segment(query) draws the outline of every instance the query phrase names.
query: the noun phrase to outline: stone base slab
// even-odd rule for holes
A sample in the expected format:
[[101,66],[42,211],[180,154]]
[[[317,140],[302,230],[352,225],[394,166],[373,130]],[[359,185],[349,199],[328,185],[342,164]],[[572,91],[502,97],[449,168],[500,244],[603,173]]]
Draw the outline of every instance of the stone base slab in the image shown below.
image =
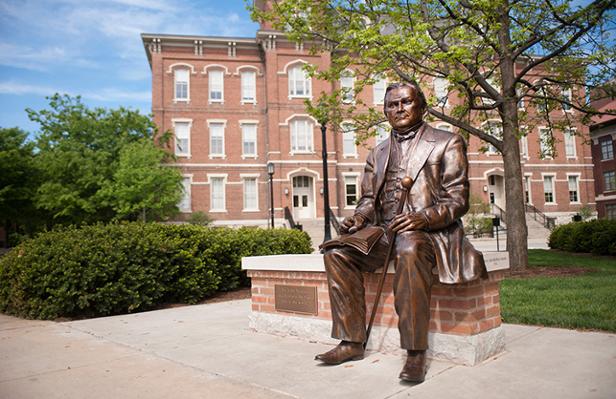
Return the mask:
[[[467,336],[429,332],[429,347],[428,356],[435,359],[444,360],[463,365],[472,366],[504,351],[505,347],[504,329],[500,326],[474,335]],[[338,340],[331,338],[331,322],[323,320],[311,318],[260,312],[252,312],[249,317],[249,327],[255,331],[283,336],[293,336],[316,342],[324,343],[337,344]],[[373,326],[367,349],[389,353],[404,353],[400,347],[400,336],[396,327]]]

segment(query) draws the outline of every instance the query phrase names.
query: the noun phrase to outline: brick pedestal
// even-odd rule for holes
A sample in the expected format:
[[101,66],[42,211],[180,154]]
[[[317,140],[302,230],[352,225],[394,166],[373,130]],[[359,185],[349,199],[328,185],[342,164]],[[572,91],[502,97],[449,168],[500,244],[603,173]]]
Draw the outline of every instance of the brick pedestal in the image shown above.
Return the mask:
[[[258,331],[284,335],[294,335],[315,341],[337,343],[330,338],[331,326],[331,311],[322,255],[286,255],[282,256],[251,257],[242,259],[243,268],[247,270],[252,282],[252,313],[250,319],[250,327]],[[499,295],[499,285],[508,261],[506,253],[485,253],[485,257],[489,272],[489,278],[464,284],[450,285],[435,283],[432,290],[430,330],[429,338],[430,355],[435,358],[445,359],[468,365],[473,365],[504,350],[504,337],[501,326]],[[383,351],[399,351],[398,319],[395,312],[392,286],[393,272],[390,268],[384,287],[368,348]],[[317,287],[317,315],[310,315],[277,311],[275,307],[274,285],[306,286]],[[379,274],[365,273],[364,278],[368,318],[375,299]]]

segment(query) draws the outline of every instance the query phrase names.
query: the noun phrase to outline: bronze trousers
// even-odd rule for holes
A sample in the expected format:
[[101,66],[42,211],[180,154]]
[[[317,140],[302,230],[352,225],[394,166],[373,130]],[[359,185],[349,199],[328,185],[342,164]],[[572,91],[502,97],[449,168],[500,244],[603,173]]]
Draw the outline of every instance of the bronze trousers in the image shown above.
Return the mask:
[[[432,282],[432,269],[435,263],[435,251],[428,233],[421,231],[403,232],[397,235],[392,256],[395,267],[395,272],[393,286],[395,298],[395,308],[399,318],[399,329],[402,349],[410,350],[424,350],[428,348],[428,335],[430,311],[430,298]],[[332,338],[354,342],[364,342],[366,338],[366,306],[362,272],[373,272],[382,267],[385,260],[388,244],[385,234],[382,239],[374,246],[369,254],[365,255],[351,247],[345,246],[328,250],[325,254],[324,259],[328,282],[333,324],[332,331]]]

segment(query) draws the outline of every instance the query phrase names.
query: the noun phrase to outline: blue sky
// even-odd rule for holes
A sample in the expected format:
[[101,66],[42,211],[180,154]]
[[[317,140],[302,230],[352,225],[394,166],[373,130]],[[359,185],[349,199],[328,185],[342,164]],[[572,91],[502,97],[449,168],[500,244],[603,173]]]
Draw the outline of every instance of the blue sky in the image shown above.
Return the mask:
[[83,102],[89,106],[116,107],[120,106],[131,107],[147,114],[151,112],[151,74],[139,33],[158,33],[254,37],[258,25],[251,21],[244,0],[4,0],[0,0],[0,127],[18,127],[35,134],[39,127],[28,119],[24,108],[43,109],[47,103],[45,97],[56,92],[82,96]]

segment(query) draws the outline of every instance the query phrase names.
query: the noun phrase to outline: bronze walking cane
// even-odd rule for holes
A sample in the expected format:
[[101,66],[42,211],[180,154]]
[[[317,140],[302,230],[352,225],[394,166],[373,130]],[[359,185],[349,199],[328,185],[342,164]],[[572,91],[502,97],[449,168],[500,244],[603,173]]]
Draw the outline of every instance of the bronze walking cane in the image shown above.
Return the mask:
[[[383,287],[389,264],[395,242],[396,232],[392,232],[385,260],[383,267],[383,271],[380,279],[378,287],[374,305],[372,309],[369,323],[366,332],[366,339],[364,343],[364,348],[366,348],[376,314],[382,292]],[[413,178],[407,176],[402,179],[401,183],[403,190],[397,210],[396,216],[402,213],[409,192],[413,184]]]

